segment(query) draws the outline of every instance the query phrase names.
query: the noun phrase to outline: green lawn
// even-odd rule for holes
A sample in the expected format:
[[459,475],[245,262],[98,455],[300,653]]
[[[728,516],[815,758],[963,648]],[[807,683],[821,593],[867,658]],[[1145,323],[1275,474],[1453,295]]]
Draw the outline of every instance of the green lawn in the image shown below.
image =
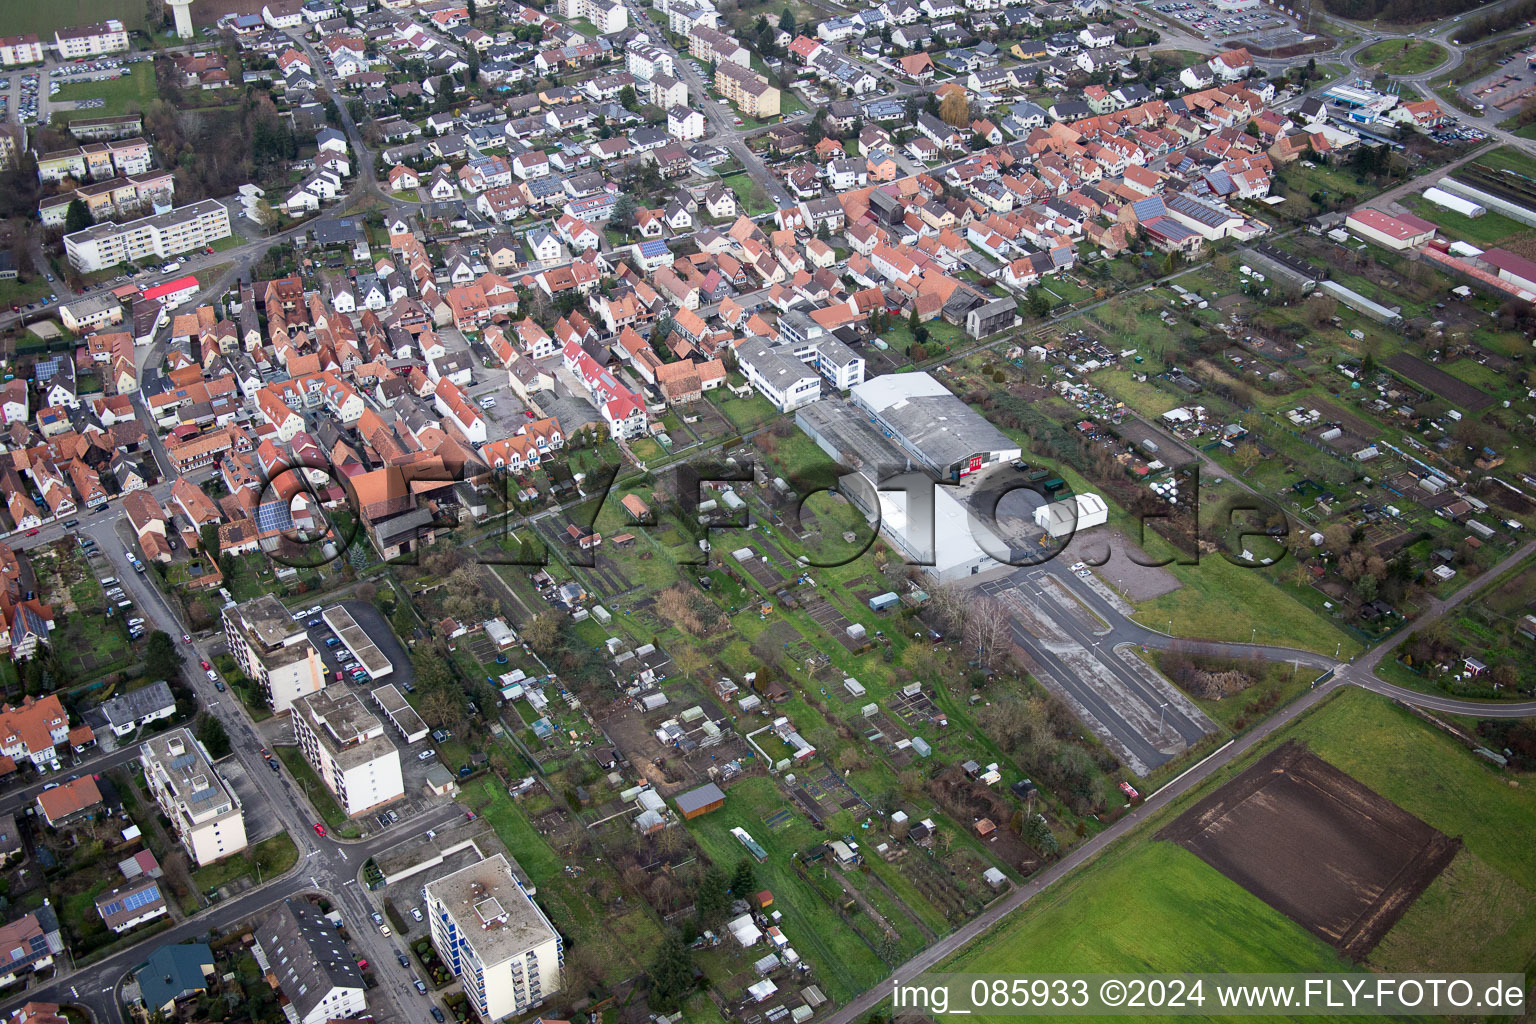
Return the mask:
[[61,86],[57,95],[51,98],[52,103],[100,98],[105,101],[103,106],[89,109],[58,111],[54,119],[66,121],[83,118],[103,117],[141,111],[147,107],[157,96],[153,67],[149,61],[133,65],[128,75],[109,81],[74,83]]
[[1379,66],[1379,70],[1390,75],[1412,75],[1431,70],[1445,61],[1447,57],[1446,51],[1436,43],[1422,39],[1403,40],[1387,39],[1368,47],[1358,55],[1359,62],[1366,67]]
[[26,282],[18,280],[0,280],[0,309],[8,309],[13,304],[25,305],[53,292],[55,287],[41,277],[36,277]]
[[722,183],[732,190],[745,213],[751,215],[771,212],[775,207],[765,190],[746,173],[742,172],[722,178]]
[[273,749],[299,785],[304,790],[315,810],[329,829],[342,836],[354,837],[360,834],[358,826],[348,820],[333,795],[305,759],[297,746],[278,746]]
[[[1360,643],[1295,596],[1298,592],[1288,583],[1275,583],[1273,567],[1242,568],[1217,555],[1202,557],[1198,565],[1169,564],[1166,568],[1181,580],[1181,588],[1137,605],[1135,618],[1147,626],[1187,638],[1247,642],[1292,647],[1347,658],[1360,651]],[[1158,559],[1172,553],[1170,548],[1148,530],[1148,552]],[[1283,562],[1279,571],[1283,573],[1289,566]]]
[[1416,214],[1437,225],[1453,240],[1465,240],[1482,247],[1506,244],[1509,240],[1532,231],[1530,227],[1498,213],[1490,211],[1479,217],[1472,218],[1437,205],[1421,197],[1408,196],[1398,200]]
[[274,879],[292,868],[297,859],[297,848],[290,836],[284,832],[268,838],[238,854],[194,871],[191,876],[194,887],[200,892],[206,892],[245,877],[264,882]]
[[1315,753],[1446,834],[1463,837],[1466,848],[1376,948],[1367,966],[1387,971],[1459,970],[1529,970],[1536,941],[1536,901],[1531,894],[1536,872],[1536,846],[1511,840],[1511,831],[1536,815],[1536,796],[1527,785],[1516,785],[1450,738],[1380,696],[1348,688],[1180,800],[944,966],[952,971],[1356,971],[1309,933],[1180,847],[1154,840],[1156,830],[1281,741],[1303,739]]
[[1331,948],[1183,848],[1146,837],[1105,856],[1014,916],[1002,930],[975,944],[944,968],[953,971],[1167,972],[1216,969],[1223,972],[1310,971],[1340,972],[1351,968]]

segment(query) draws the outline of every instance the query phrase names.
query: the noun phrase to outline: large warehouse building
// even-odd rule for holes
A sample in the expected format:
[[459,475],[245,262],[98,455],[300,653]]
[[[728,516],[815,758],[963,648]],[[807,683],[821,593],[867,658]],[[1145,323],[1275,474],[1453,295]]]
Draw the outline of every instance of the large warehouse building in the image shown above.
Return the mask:
[[956,481],[988,466],[1017,459],[1021,453],[1020,447],[932,376],[922,372],[882,375],[851,388],[850,397],[913,461],[943,479]]
[[1043,529],[1053,540],[1072,536],[1075,532],[1107,524],[1108,512],[1106,503],[1100,495],[1088,493],[1038,507],[1034,510],[1033,517],[1035,525]]

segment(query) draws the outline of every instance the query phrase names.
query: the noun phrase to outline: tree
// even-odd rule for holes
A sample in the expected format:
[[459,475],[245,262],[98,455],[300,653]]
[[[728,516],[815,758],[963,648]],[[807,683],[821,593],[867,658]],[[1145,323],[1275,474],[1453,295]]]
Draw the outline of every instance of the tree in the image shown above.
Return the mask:
[[758,891],[755,869],[751,860],[744,857],[736,865],[731,876],[729,888],[731,894],[740,899],[747,899]]
[[1046,856],[1054,856],[1059,850],[1059,841],[1043,816],[1037,813],[1024,820],[1021,836],[1030,846]]
[[695,987],[694,969],[690,952],[676,930],[669,929],[662,942],[647,972],[651,983],[648,1001],[652,1009],[669,1013],[677,1010]]
[[650,334],[650,338],[653,345],[659,342],[664,342],[672,332],[674,325],[672,317],[663,313],[654,323]]
[[269,233],[276,228],[279,222],[279,217],[275,210],[265,199],[257,200],[255,208],[255,221],[263,231]]
[[611,223],[627,232],[633,226],[638,208],[638,204],[632,195],[626,192],[620,195],[616,200],[610,219]]
[[940,102],[938,116],[947,124],[957,127],[970,126],[971,118],[969,101],[964,91],[956,89],[952,91]]
[[1365,572],[1355,583],[1355,591],[1362,601],[1367,603],[1375,600],[1378,592],[1379,582],[1377,577]]
[[529,622],[523,629],[523,637],[535,651],[541,655],[548,655],[554,652],[560,640],[561,632],[561,623],[558,614],[552,611],[542,613]]
[[150,634],[147,642],[144,665],[146,674],[154,679],[170,680],[176,677],[180,664],[175,645],[170,635],[159,629]]
[[221,721],[211,714],[205,713],[200,716],[197,728],[197,737],[206,749],[210,757],[216,761],[228,756],[232,750],[232,744]]
[[1002,604],[994,598],[985,597],[969,603],[966,610],[963,636],[966,649],[973,653],[978,667],[990,668],[998,654],[1010,640],[1010,619]]
[[1037,318],[1043,318],[1049,314],[1051,307],[1050,301],[1041,288],[1036,287],[1029,290],[1026,300],[1030,313]]
[[64,231],[68,234],[91,227],[96,221],[84,201],[78,197],[71,200],[67,207]]
[[779,28],[791,36],[795,36],[798,32],[796,20],[790,8],[786,7],[783,11],[779,20]]
[[472,25],[477,17],[477,4],[476,0],[467,0],[466,11],[469,21]]
[[713,927],[723,921],[729,909],[730,898],[728,881],[723,871],[713,866],[705,872],[700,880],[695,901],[695,906],[700,925],[707,928]]
[[831,239],[831,233],[827,221],[823,220],[819,225],[816,234],[817,239],[825,243],[830,243]]
[[1238,447],[1234,453],[1234,461],[1245,476],[1255,468],[1262,459],[1262,455],[1256,445],[1249,442]]
[[638,98],[634,87],[630,85],[625,85],[620,91],[618,98],[620,103],[625,109],[633,111],[637,109],[638,103]]

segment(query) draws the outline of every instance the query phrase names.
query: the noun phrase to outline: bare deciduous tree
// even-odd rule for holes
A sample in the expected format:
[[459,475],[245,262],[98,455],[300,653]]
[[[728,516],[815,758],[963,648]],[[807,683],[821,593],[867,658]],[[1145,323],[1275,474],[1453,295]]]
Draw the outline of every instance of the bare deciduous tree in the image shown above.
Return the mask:
[[968,603],[965,610],[964,639],[967,650],[973,653],[978,664],[984,668],[990,668],[998,656],[1010,641],[1010,618],[1001,603],[994,598],[983,597]]

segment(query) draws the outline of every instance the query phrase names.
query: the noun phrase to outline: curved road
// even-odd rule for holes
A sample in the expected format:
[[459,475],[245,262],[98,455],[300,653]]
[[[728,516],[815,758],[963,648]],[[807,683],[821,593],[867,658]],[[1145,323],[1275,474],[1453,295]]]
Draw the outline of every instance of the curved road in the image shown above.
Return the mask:
[[[912,980],[949,958],[1010,914],[1101,853],[1155,813],[1250,751],[1344,686],[1358,686],[1411,705],[1440,712],[1499,718],[1536,717],[1536,701],[1493,704],[1424,694],[1387,683],[1374,676],[1374,669],[1383,657],[1405,641],[1411,630],[1405,628],[1361,658],[1339,666],[1334,677],[1288,704],[1267,721],[1223,747],[1157,791],[1125,817],[1074,850],[953,933],[926,948],[894,971],[892,976],[837,1010],[823,1024],[852,1024],[878,1007],[889,994],[896,979]],[[1413,624],[1415,629],[1431,623],[1457,607],[1536,550],[1535,539],[1520,547],[1461,591],[1444,601],[1437,601]],[[1315,667],[1333,667],[1337,663],[1314,653],[1283,648],[1238,644],[1201,642],[1193,645],[1196,652],[1229,656],[1257,651],[1275,660],[1297,660]],[[1131,622],[1148,646],[1167,647],[1174,638]]]

